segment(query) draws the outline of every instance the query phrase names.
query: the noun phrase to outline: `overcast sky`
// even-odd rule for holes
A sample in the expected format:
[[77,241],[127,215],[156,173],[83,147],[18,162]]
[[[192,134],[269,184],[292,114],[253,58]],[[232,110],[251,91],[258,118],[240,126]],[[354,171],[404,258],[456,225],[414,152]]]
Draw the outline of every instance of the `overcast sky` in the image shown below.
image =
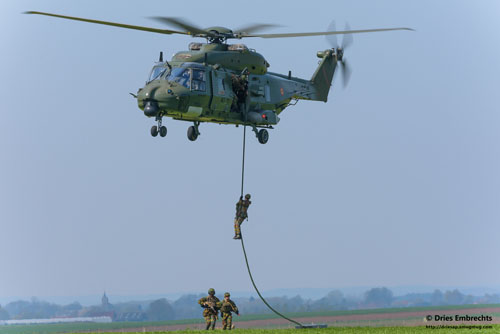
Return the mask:
[[[188,123],[166,119],[167,138],[152,138],[148,131],[155,121],[144,116],[129,93],[142,87],[160,50],[169,57],[194,40],[185,36],[169,36],[20,13],[33,10],[162,28],[151,16],[183,17],[203,27],[218,25],[234,28],[250,23],[272,23],[284,26],[269,32],[325,31],[333,18],[341,30],[347,20],[353,29],[412,27],[416,32],[402,31],[357,35],[345,56],[354,71],[346,91],[336,77],[327,103],[302,101],[284,111],[266,146],[258,143],[252,132],[248,132],[245,192],[252,193],[252,204],[243,231],[254,278],[261,290],[284,288],[336,288],[362,286],[499,286],[500,151],[499,116],[500,58],[499,1],[295,1],[194,1],[187,5],[181,1],[24,1],[0,1],[0,98],[0,228],[0,299],[16,296],[71,296],[101,294],[104,289],[111,295],[133,295],[215,290],[241,291],[252,290],[239,242],[232,240],[234,208],[240,189],[242,127],[202,123],[198,140],[190,143],[185,136]],[[316,52],[330,47],[324,37],[280,39],[250,39],[242,41],[265,56],[273,71],[309,79],[317,66]]]

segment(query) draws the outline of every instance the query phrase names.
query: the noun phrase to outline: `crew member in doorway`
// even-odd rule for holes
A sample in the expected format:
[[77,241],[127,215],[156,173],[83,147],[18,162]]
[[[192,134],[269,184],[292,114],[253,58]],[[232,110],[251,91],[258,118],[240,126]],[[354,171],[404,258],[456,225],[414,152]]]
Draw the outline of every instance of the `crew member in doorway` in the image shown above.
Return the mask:
[[248,71],[245,67],[241,75],[237,75],[233,74],[231,75],[232,87],[237,99],[236,98],[236,103],[237,111],[242,113],[246,112],[247,107],[249,103],[248,98]]
[[241,195],[239,200],[236,204],[236,216],[234,222],[235,235],[233,239],[241,239],[241,230],[240,226],[246,218],[248,221],[248,216],[247,212],[249,205],[250,207],[251,202],[250,200],[251,196],[250,194],[246,194],[244,200]]

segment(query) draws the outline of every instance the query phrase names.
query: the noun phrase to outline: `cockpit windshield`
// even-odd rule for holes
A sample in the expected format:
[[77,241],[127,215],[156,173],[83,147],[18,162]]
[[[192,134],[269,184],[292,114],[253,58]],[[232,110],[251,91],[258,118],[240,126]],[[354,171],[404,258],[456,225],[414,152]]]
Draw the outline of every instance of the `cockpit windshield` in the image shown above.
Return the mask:
[[205,70],[201,69],[180,67],[178,68],[174,68],[170,73],[166,79],[170,81],[175,82],[183,86],[192,90],[199,91],[205,91],[206,87],[205,78]]
[[152,69],[148,82],[158,79],[166,72],[167,68],[163,66],[156,66]]

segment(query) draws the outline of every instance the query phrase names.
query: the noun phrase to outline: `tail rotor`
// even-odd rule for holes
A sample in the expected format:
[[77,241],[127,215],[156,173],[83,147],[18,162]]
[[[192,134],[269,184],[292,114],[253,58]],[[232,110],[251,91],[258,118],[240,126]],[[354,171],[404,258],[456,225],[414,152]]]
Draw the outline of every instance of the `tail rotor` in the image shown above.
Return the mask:
[[[340,69],[343,86],[345,89],[349,82],[352,72],[351,68],[348,63],[344,57],[344,51],[352,45],[354,41],[352,34],[346,33],[348,34],[343,34],[342,44],[339,47],[336,34],[326,35],[326,38],[330,45],[334,48],[337,55],[337,59],[340,63]],[[335,23],[333,20],[328,27],[328,31],[335,31]],[[346,22],[345,31],[352,31],[348,23]]]

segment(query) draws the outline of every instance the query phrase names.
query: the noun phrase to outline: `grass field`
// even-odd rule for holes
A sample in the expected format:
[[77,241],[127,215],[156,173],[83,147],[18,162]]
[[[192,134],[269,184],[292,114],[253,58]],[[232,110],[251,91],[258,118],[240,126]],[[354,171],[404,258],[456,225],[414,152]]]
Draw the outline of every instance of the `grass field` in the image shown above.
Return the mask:
[[[490,305],[467,305],[443,307],[423,307],[343,311],[336,311],[289,313],[285,314],[293,319],[335,316],[343,316],[382,315],[384,319],[388,319],[391,321],[377,320],[346,320],[336,321],[326,329],[304,329],[298,330],[290,328],[286,325],[279,326],[285,329],[273,329],[269,325],[251,326],[269,329],[258,329],[252,328],[248,329],[238,328],[237,332],[244,334],[264,334],[268,333],[285,334],[290,332],[331,334],[336,333],[344,334],[385,333],[494,333],[500,334],[500,325],[489,326],[484,323],[479,323],[472,325],[461,325],[456,323],[446,324],[452,328],[438,328],[443,323],[424,323],[422,316],[407,318],[405,313],[412,312],[425,312],[429,314],[438,314],[442,311],[467,310],[468,315],[473,315],[475,309],[488,308],[500,308],[498,304]],[[153,330],[152,327],[157,327],[185,325],[181,327],[189,330],[177,330],[175,334],[201,332],[193,328],[199,328],[203,321],[202,317],[198,319],[154,322],[128,322],[102,323],[74,323],[31,325],[14,325],[0,326],[0,334],[51,334],[60,333],[91,332],[96,333],[106,331],[120,332],[139,328],[141,333]],[[243,327],[244,322],[263,320],[272,321],[278,317],[272,313],[263,315],[245,315],[234,319],[237,327]],[[413,320],[413,327],[399,327],[409,320]],[[496,319],[500,318],[500,313],[491,313]],[[220,327],[220,320],[216,326]],[[436,327],[424,327],[427,325]]]
[[[350,315],[375,314],[398,313],[425,311],[455,310],[489,308],[495,308],[500,307],[500,304],[477,304],[473,305],[456,305],[446,306],[424,307],[391,308],[370,309],[362,310],[351,310],[329,311],[305,312],[289,313],[285,313],[286,316],[293,318],[315,317],[320,316],[329,316]],[[239,318],[241,321],[248,320],[275,319],[280,317],[272,313],[271,314],[249,315],[244,315]]]
[[[457,330],[461,333],[464,331],[469,334],[496,333],[500,333],[500,326],[493,326],[493,328],[487,329],[477,328],[467,329],[469,328],[457,329],[431,329],[423,327],[393,327],[375,328],[363,327],[341,328],[309,329],[274,329],[276,330],[268,329],[241,329],[237,330],[238,333],[243,334],[296,334],[300,333],[309,334],[386,334],[399,334],[397,333],[406,334],[434,333],[441,334],[456,333]],[[192,334],[196,332],[202,332],[200,331],[176,331],[175,334]]]
[[[236,332],[242,334],[296,334],[300,333],[307,334],[390,334],[421,334],[425,333],[448,334],[456,333],[479,334],[496,334],[500,333],[500,325],[494,325],[487,328],[482,328],[478,326],[466,326],[459,328],[436,328],[434,329],[423,327],[339,327],[320,329],[237,329]],[[11,328],[8,333],[57,333],[52,331],[47,332],[39,331],[39,326],[35,326],[30,330],[23,328]],[[186,334],[203,333],[206,331],[194,330],[184,330],[182,331],[175,331],[175,334]],[[160,332],[141,332],[136,333],[162,333]],[[71,329],[74,330],[79,331],[75,328]],[[93,333],[100,333],[98,332],[90,332]],[[63,328],[57,328],[60,330]]]

